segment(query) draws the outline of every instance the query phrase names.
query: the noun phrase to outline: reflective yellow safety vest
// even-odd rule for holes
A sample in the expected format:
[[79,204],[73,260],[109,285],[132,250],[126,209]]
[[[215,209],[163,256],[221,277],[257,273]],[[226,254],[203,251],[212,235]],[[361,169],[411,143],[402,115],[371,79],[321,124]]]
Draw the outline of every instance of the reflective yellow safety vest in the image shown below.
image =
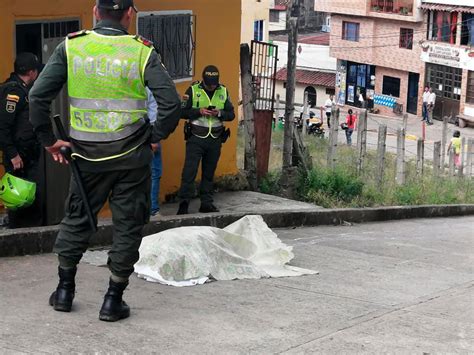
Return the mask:
[[[152,45],[146,45],[140,37],[128,35],[116,36],[105,36],[92,31],[82,31],[76,35],[70,35],[66,40],[66,48],[68,67],[68,89],[70,108],[70,135],[72,139],[80,142],[101,143],[114,142],[128,138],[148,123],[144,120],[147,113],[147,94],[144,81],[144,73],[146,65],[153,49]],[[99,161],[114,159],[129,153],[140,146],[141,144],[127,151],[105,152],[103,157],[93,159],[77,154],[75,155],[88,160]]]
[[[200,81],[192,85],[193,98],[192,99],[192,107],[196,109],[205,108],[212,106],[219,110],[223,110],[228,96],[227,90],[225,86],[221,85],[216,89],[211,100],[206,92],[202,87]],[[223,126],[222,122],[219,118],[211,116],[203,116],[190,122],[191,124],[196,126],[208,128],[207,134],[203,136],[194,134],[196,136],[200,138],[206,138],[210,136],[213,138],[218,138],[212,134],[212,130],[219,127]]]

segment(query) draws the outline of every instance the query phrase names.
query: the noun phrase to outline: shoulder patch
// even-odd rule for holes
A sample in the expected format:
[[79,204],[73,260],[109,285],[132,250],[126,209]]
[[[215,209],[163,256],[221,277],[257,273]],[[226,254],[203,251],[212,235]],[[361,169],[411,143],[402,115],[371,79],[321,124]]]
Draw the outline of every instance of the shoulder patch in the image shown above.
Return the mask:
[[67,37],[68,39],[72,39],[89,34],[89,31],[85,30],[80,30],[82,31],[78,31],[73,33],[68,34]]
[[141,36],[138,35],[134,37],[135,39],[136,40],[141,43],[148,47],[152,48],[153,46],[153,42]]

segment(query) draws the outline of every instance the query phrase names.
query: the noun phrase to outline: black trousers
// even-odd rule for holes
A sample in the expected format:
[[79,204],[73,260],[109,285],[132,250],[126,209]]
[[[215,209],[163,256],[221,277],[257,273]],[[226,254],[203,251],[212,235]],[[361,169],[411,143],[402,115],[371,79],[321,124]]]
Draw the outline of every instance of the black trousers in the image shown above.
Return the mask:
[[[108,199],[114,226],[113,244],[109,253],[108,264],[112,274],[121,277],[128,278],[134,271],[133,265],[139,260],[138,250],[141,242],[143,227],[149,221],[150,209],[151,166],[128,170],[110,171],[99,173],[82,172],[83,182],[93,214],[97,215]],[[60,225],[60,230],[58,234],[54,248],[54,252],[58,254],[60,265],[64,267],[72,267],[78,264],[89,245],[89,241],[92,234],[76,181],[72,177],[70,185],[69,195],[66,201],[66,214]]]
[[39,158],[41,153],[39,145],[34,147],[28,147],[28,155],[22,152],[27,150],[22,148],[20,154],[23,161],[23,169],[19,170],[14,170],[11,161],[5,161],[5,171],[17,177],[36,183],[36,190],[35,201],[30,207],[19,209],[15,211],[8,210],[9,228],[23,228],[39,226],[43,226],[44,204],[44,195],[40,178]]
[[200,162],[202,163],[202,174],[200,188],[200,193],[201,203],[205,204],[209,204],[213,202],[213,180],[215,172],[221,153],[222,139],[209,137],[205,138],[200,138],[192,135],[186,143],[186,154],[184,166],[182,173],[182,177],[181,188],[179,194],[179,198],[183,201],[189,201],[194,197],[195,191],[195,182]]

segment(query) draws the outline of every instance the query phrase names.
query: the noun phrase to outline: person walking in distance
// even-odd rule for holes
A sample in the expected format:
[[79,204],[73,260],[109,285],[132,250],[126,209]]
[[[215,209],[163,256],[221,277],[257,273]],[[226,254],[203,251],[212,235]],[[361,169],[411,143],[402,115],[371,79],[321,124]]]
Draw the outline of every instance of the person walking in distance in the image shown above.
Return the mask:
[[447,153],[449,154],[450,150],[453,150],[454,156],[454,163],[457,168],[461,168],[461,160],[460,156],[461,150],[461,139],[460,137],[461,135],[459,130],[457,130],[453,132],[453,137],[450,142],[448,146]]
[[348,109],[348,114],[346,118],[346,125],[347,129],[345,130],[346,138],[347,145],[350,146],[352,145],[352,135],[355,129],[355,126],[357,118],[353,113],[352,109]]
[[436,95],[433,91],[431,87],[429,89],[428,103],[427,110],[428,111],[427,124],[432,125],[433,123],[433,115],[434,109],[436,102]]
[[422,111],[422,120],[420,121],[428,121],[428,107],[430,92],[430,88],[427,86],[426,85],[422,98],[423,102]]
[[42,65],[37,56],[31,53],[19,53],[14,64],[14,71],[6,81],[0,85],[0,147],[3,153],[3,162],[6,172],[35,183],[36,187],[36,194],[34,203],[29,207],[20,209],[16,211],[8,210],[8,228],[19,228],[39,226],[43,225],[43,193],[40,182],[40,166],[41,146],[29,120],[29,92],[38,75]]
[[[150,188],[151,162],[159,142],[175,130],[180,118],[181,101],[174,84],[163,65],[151,42],[137,36],[129,35],[127,31],[137,10],[132,0],[97,0],[93,11],[98,23],[91,32],[85,30],[71,34],[57,47],[30,93],[30,119],[43,145],[56,162],[62,163],[66,160],[59,150],[63,147],[72,147],[72,155],[81,171],[84,186],[94,218],[108,199],[114,227],[114,237],[107,264],[111,272],[108,288],[98,318],[103,321],[116,321],[130,316],[130,308],[121,298],[140,255],[138,251],[141,242],[143,229],[150,216]],[[55,311],[69,312],[72,308],[76,285],[75,280],[77,266],[88,246],[93,230],[89,223],[77,182],[72,178],[66,206],[65,216],[61,223],[54,250],[59,260],[59,284],[48,301]],[[67,82],[70,107],[70,143],[55,138],[50,120],[50,104]],[[146,86],[150,89],[160,109],[155,123],[151,129],[147,115],[147,97]]]
[[231,132],[225,129],[223,122],[232,121],[235,117],[234,108],[231,102],[227,88],[219,82],[219,72],[217,67],[212,64],[203,69],[202,82],[195,82],[185,93],[182,114],[183,118],[189,120],[185,134],[186,144],[186,155],[182,175],[181,187],[179,193],[180,203],[177,215],[187,214],[190,200],[194,197],[194,184],[200,161],[202,165],[202,176],[200,186],[200,193],[201,205],[199,210],[201,213],[218,212],[218,208],[213,204],[213,178],[220,156],[222,143],[226,141]]
[[326,99],[325,106],[325,111],[327,119],[327,124],[329,129],[331,126],[331,120],[332,110],[334,103],[333,97],[331,94],[327,100]]

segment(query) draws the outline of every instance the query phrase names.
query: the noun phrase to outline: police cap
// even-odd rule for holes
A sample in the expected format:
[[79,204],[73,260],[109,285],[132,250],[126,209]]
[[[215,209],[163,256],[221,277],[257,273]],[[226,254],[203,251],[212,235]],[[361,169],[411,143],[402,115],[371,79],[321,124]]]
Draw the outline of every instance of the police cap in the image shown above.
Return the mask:
[[37,56],[32,53],[26,52],[22,52],[24,53],[19,53],[16,58],[14,65],[14,69],[16,73],[23,74],[29,71],[30,70],[39,70],[43,67]]
[[131,7],[136,11],[134,12],[138,12],[133,0],[97,0],[96,3],[97,7],[102,9],[111,10],[127,10]]
[[219,71],[217,67],[213,65],[209,65],[204,68],[203,73],[203,80],[206,85],[219,85]]

